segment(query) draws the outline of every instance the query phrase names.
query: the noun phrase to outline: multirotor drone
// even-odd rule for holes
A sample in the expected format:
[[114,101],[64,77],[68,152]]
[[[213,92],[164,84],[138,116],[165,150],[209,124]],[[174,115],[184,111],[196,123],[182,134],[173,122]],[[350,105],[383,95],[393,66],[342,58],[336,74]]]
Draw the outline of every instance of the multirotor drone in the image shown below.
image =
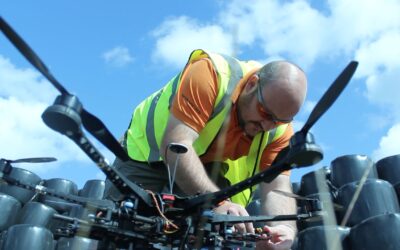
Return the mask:
[[[237,216],[217,214],[212,211],[218,203],[248,188],[263,182],[270,183],[283,171],[315,165],[323,158],[323,151],[314,141],[314,136],[308,131],[332,105],[348,83],[356,70],[358,63],[354,61],[350,62],[328,89],[316,105],[302,129],[294,134],[290,141],[290,145],[280,152],[275,162],[267,169],[242,182],[216,192],[183,197],[170,193],[156,193],[145,190],[139,185],[129,180],[116,169],[111,166],[85,134],[83,128],[109,149],[115,156],[124,161],[130,159],[119,143],[106,127],[102,121],[85,109],[77,97],[69,92],[60,84],[37,55],[9,25],[0,16],[0,29],[21,53],[60,93],[53,104],[44,111],[42,118],[45,124],[52,129],[66,136],[78,145],[123,195],[122,199],[116,202],[108,200],[83,197],[76,195],[61,194],[40,184],[32,185],[13,177],[13,163],[26,162],[49,162],[55,158],[29,158],[12,161],[13,160],[0,159],[0,177],[5,183],[32,191],[39,195],[45,195],[63,199],[66,207],[80,206],[88,211],[88,216],[81,218],[70,216],[55,214],[55,218],[64,222],[63,226],[53,232],[55,237],[72,237],[82,235],[89,238],[107,242],[105,249],[111,245],[117,248],[177,248],[181,249],[204,248],[214,249],[253,248],[256,241],[266,239],[258,233],[253,234],[241,233],[232,230],[232,226],[237,223],[289,220],[304,220],[320,216],[323,211],[318,200],[309,199],[307,209],[299,214],[271,216]],[[185,154],[185,146],[178,144],[171,144],[168,149],[178,154]]]

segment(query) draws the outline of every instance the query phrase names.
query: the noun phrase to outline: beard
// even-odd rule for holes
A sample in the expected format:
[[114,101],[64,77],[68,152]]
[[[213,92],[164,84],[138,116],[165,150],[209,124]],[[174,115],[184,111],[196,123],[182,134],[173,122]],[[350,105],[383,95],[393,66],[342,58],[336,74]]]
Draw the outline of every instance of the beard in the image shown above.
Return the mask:
[[[256,123],[252,121],[246,121],[243,114],[241,107],[245,107],[250,105],[252,100],[253,97],[254,99],[254,95],[249,95],[251,96],[243,96],[238,100],[236,109],[237,113],[237,121],[239,126],[243,132],[247,137],[252,138],[255,136],[248,132],[249,126],[252,126]],[[247,126],[247,130],[246,128]]]
[[241,113],[241,111],[239,105],[237,105],[237,118],[239,127],[244,131],[245,127],[245,122]]

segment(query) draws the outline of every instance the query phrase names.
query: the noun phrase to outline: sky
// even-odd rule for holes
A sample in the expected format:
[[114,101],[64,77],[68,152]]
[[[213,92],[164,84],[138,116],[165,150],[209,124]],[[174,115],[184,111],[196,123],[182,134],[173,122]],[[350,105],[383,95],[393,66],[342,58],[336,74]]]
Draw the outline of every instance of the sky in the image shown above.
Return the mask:
[[[315,125],[311,131],[324,152],[324,159],[316,165],[292,171],[291,181],[298,182],[305,173],[328,165],[337,157],[354,154],[367,155],[375,161],[391,155],[400,154],[400,100],[399,96],[400,62],[400,0],[347,0],[313,1],[239,0],[228,1],[216,0],[188,1],[179,0],[163,1],[93,1],[40,0],[34,1],[13,0],[0,2],[0,14],[39,56],[59,82],[70,92],[78,96],[85,109],[101,119],[115,137],[119,138],[128,127],[133,109],[143,99],[159,89],[183,67],[191,51],[198,48],[235,56],[243,60],[257,60],[264,63],[277,59],[290,60],[302,67],[308,76],[308,92],[305,104],[294,120],[295,130],[299,130],[307,119],[312,109],[342,69],[352,60],[358,60],[359,66],[352,80],[335,103]],[[6,38],[0,33],[0,158],[13,159],[32,157],[56,157],[57,162],[36,164],[15,164],[14,166],[31,170],[43,179],[62,178],[74,181],[81,188],[87,180],[104,178],[103,174],[75,144],[66,137],[46,127],[41,118],[43,111],[52,104],[59,93],[38,71],[34,69]],[[91,137],[92,142],[111,163],[114,158],[112,153]]]

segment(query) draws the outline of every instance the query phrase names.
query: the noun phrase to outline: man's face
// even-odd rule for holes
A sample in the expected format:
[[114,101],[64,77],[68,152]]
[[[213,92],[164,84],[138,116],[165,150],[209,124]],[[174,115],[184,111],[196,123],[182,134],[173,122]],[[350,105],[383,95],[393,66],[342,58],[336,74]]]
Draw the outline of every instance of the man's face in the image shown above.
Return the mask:
[[258,77],[250,78],[248,83],[252,86],[246,86],[244,91],[238,104],[238,121],[240,126],[249,137],[253,137],[257,134],[263,131],[268,131],[282,124],[291,122],[297,110],[291,107],[293,104],[288,101],[283,100],[282,98],[286,98],[285,94],[280,89],[279,91],[273,86],[262,86],[259,84]]

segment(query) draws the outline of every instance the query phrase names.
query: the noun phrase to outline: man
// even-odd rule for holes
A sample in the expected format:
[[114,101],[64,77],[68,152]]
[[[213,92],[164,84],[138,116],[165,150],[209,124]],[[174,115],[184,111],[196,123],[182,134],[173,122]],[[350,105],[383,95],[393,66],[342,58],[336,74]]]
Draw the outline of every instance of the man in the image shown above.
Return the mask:
[[[293,133],[291,122],[303,103],[306,95],[307,81],[304,72],[294,64],[284,61],[276,61],[263,66],[253,61],[239,61],[231,57],[207,52],[200,50],[193,51],[185,68],[164,87],[146,99],[135,109],[129,128],[125,134],[123,144],[132,161],[122,162],[117,159],[113,165],[130,179],[156,192],[172,189],[168,184],[170,174],[175,173],[176,192],[189,195],[218,191],[222,186],[231,185],[250,177],[256,173],[269,167],[279,151],[285,147]],[[269,191],[277,189],[291,193],[289,173],[282,173],[272,183],[260,183],[262,210],[265,215],[296,214],[296,205],[294,200]],[[285,221],[272,223],[263,229],[272,235],[272,239],[259,242],[257,247],[265,249],[289,249],[296,234],[295,222]],[[231,200],[227,200],[216,207],[214,212],[248,216],[245,207],[251,199],[252,190],[246,190]],[[177,155],[168,149],[172,143],[181,143],[189,150],[184,154],[180,155],[176,164]],[[213,179],[209,173],[213,162],[222,162],[219,172],[224,178]],[[251,224],[237,224],[236,229],[243,232],[255,232]],[[112,188],[106,192],[113,197],[119,194]]]

